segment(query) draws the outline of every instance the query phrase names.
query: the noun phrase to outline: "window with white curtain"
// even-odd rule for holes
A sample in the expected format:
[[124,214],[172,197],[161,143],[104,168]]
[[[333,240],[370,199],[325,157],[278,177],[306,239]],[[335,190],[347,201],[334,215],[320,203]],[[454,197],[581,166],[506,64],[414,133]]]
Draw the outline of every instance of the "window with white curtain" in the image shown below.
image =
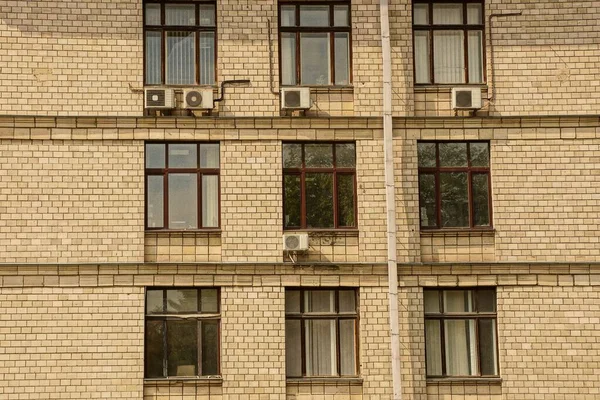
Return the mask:
[[146,170],[146,226],[148,230],[158,229],[181,230],[189,230],[219,227],[219,143],[146,143],[145,150]]
[[286,337],[286,376],[291,378],[306,377],[320,377],[357,376],[357,293],[355,289],[339,289],[335,290],[319,289],[287,289],[285,295]]
[[496,307],[496,292],[494,288],[478,288],[476,289],[459,289],[439,290],[425,289],[424,294],[426,360],[427,377],[465,377],[498,376],[497,322]]
[[416,84],[473,84],[484,82],[484,53],[483,48],[484,20],[484,5],[483,0],[413,0],[414,63]]
[[215,83],[216,53],[215,39],[216,33],[216,18],[215,1],[175,2],[147,0],[144,2],[145,66],[145,85],[211,85]]
[[281,0],[279,4],[280,62],[281,85],[305,85],[322,86],[335,85],[342,86],[351,84],[350,62],[351,38],[350,13],[350,1],[331,1],[319,3],[308,3],[295,1]]

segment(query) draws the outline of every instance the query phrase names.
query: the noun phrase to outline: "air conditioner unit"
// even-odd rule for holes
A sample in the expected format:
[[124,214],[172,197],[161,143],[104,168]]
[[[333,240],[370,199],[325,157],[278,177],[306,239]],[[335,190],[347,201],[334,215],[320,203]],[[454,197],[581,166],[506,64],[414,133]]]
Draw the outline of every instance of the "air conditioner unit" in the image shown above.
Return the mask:
[[203,89],[191,88],[189,89],[184,89],[183,94],[183,100],[184,108],[189,109],[214,109],[213,94],[213,89]]
[[293,110],[294,109],[309,109],[311,106],[310,92],[310,88],[306,87],[301,87],[297,88],[281,88],[281,108]]
[[175,108],[175,97],[173,89],[163,88],[145,88],[144,90],[145,108],[162,109],[170,109]]
[[452,89],[452,109],[468,109],[472,110],[481,108],[481,87],[456,87]]
[[287,233],[283,235],[283,243],[285,251],[303,251],[308,250],[308,233]]

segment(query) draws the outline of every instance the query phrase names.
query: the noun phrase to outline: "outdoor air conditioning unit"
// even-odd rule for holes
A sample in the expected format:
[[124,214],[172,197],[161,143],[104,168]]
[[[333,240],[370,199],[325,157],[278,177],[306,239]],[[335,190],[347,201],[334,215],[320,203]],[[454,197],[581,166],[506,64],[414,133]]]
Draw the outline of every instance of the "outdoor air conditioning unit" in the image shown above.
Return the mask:
[[156,109],[171,109],[175,108],[175,99],[174,90],[166,88],[144,88],[144,98],[145,108]]
[[481,108],[481,87],[456,87],[452,89],[452,109],[459,109],[472,110]]
[[283,235],[283,243],[285,251],[303,251],[308,250],[308,233],[287,233]]
[[306,87],[301,87],[297,88],[281,88],[281,108],[285,110],[305,110],[311,108],[310,88]]
[[203,89],[191,88],[189,89],[184,89],[183,94],[183,101],[185,109],[214,109],[213,89]]

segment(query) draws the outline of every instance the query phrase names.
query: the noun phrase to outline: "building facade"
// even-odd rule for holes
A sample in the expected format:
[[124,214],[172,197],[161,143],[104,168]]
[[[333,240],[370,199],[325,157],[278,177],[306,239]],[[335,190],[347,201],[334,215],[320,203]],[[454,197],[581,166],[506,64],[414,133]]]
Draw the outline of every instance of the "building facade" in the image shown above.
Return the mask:
[[[379,1],[373,0],[204,0],[40,1],[0,1],[0,399],[371,400],[392,398],[392,380],[389,326],[382,108],[382,69]],[[403,400],[600,399],[600,248],[598,211],[600,202],[600,54],[600,1],[428,0],[391,0],[393,137]],[[213,100],[196,108],[190,88]],[[285,251],[284,236],[302,248],[307,239],[307,251]]]

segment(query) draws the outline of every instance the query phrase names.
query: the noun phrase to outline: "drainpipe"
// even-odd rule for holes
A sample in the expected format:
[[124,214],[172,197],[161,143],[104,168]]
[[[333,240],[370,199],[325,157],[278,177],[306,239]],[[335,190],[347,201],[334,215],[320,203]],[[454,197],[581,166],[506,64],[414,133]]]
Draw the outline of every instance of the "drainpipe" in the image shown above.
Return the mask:
[[393,400],[401,400],[402,392],[401,378],[399,324],[397,254],[395,192],[394,177],[392,117],[392,71],[388,4],[388,0],[380,0],[380,12],[381,34],[383,65],[383,126],[385,174],[387,229],[388,264],[389,306],[389,314],[392,364]]

